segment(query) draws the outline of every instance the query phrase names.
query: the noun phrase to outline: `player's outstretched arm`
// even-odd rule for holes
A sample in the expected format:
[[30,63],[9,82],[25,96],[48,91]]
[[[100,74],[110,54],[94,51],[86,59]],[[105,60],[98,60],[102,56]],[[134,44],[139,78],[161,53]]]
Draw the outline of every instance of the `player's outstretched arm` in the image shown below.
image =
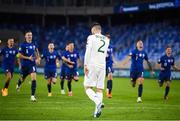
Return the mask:
[[82,67],[83,66],[82,62],[80,58],[78,58],[78,67]]
[[179,71],[180,69],[175,65],[173,66],[172,66],[175,71]]
[[74,62],[71,61],[66,58],[67,57],[62,56],[62,60],[66,63],[69,64],[74,65]]
[[125,65],[131,60],[131,56],[129,54],[125,59],[123,63],[121,64]]
[[38,48],[36,48],[36,53],[35,51],[36,59],[36,63],[39,64],[40,64],[41,59],[40,54]]
[[148,60],[146,61],[151,73],[151,76],[155,75],[154,74],[154,72],[151,64]]
[[18,58],[21,59],[25,59],[33,61],[33,56],[32,55],[30,56],[24,56],[23,54],[19,53],[18,54]]

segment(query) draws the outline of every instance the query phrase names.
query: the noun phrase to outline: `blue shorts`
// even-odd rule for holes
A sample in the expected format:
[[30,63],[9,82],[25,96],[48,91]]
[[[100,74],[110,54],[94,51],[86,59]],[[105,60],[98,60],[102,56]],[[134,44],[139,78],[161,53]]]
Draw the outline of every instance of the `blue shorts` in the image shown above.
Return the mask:
[[21,69],[20,73],[22,77],[25,77],[32,73],[36,73],[37,69],[36,70],[36,66],[22,66]]
[[172,80],[171,77],[171,73],[161,72],[160,72],[158,77],[158,81],[161,83],[164,83],[164,81],[171,81]]
[[66,74],[66,79],[68,80],[72,79],[76,76],[79,76],[79,71],[78,73],[77,69],[67,69]]
[[60,79],[65,79],[66,77],[66,73],[67,69],[65,68],[61,68],[60,77]]
[[2,66],[4,73],[6,73],[10,72],[12,75],[14,71],[14,66],[12,65],[3,65],[3,68]]
[[44,74],[45,79],[54,78],[58,77],[57,76],[56,70],[46,70],[45,69]]
[[106,66],[106,74],[111,73],[115,72],[114,71],[112,67],[113,66]]
[[139,78],[143,78],[143,72],[141,71],[131,71],[130,74],[130,78],[133,78],[131,79],[135,81]]

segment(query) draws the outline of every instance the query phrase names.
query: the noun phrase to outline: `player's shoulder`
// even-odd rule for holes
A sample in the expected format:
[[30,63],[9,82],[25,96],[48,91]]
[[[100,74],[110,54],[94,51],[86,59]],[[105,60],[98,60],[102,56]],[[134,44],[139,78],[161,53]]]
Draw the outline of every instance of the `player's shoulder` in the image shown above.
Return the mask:
[[96,35],[89,35],[87,38],[87,40],[94,40],[95,36]]

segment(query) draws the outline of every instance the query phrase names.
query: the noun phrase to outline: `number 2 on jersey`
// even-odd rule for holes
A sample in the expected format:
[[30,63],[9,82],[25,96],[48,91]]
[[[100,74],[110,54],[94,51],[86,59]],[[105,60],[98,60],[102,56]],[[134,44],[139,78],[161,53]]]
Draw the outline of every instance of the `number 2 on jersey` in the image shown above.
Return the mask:
[[102,43],[103,44],[99,47],[98,52],[104,53],[104,50],[101,49],[105,46],[105,41],[104,40],[100,40]]

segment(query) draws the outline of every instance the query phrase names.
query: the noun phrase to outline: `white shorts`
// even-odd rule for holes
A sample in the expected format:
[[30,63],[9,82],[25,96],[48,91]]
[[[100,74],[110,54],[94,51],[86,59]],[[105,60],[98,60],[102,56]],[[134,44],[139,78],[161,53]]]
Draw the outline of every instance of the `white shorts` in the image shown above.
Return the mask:
[[89,72],[87,76],[85,74],[84,79],[84,86],[87,87],[87,86],[90,87],[94,87],[102,89],[104,89],[104,85],[105,75],[106,71],[105,73],[105,69],[94,66],[91,66],[87,69],[89,69]]

